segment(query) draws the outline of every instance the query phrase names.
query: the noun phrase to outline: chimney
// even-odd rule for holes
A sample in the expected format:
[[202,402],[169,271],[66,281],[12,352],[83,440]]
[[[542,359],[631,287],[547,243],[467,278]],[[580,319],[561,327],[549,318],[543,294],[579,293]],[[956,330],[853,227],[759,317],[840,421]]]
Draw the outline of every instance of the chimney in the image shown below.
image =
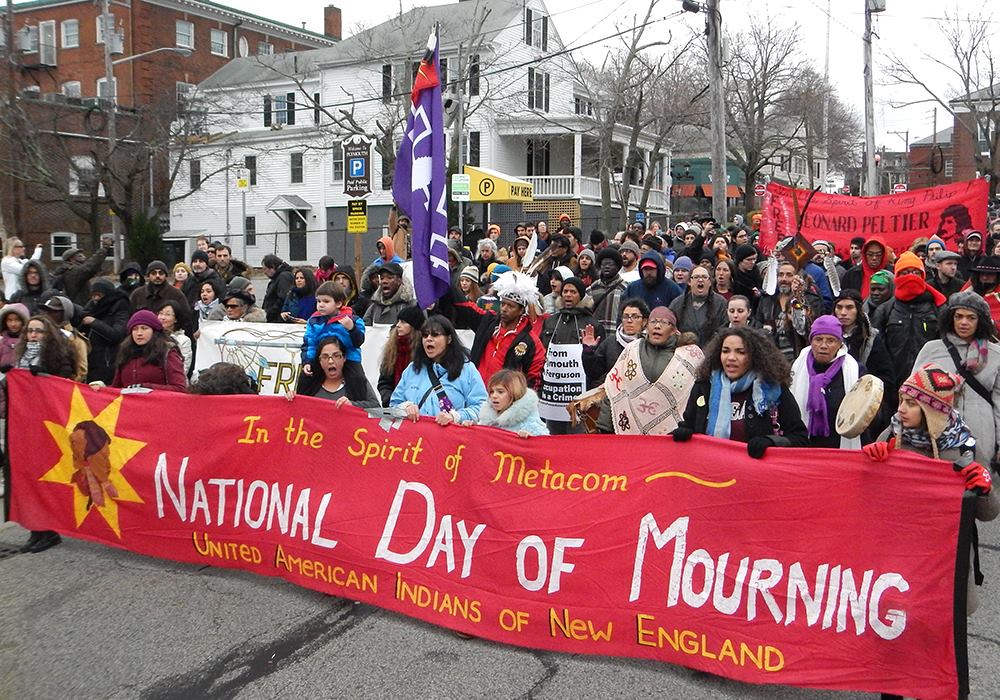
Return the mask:
[[324,34],[328,37],[340,42],[342,36],[342,17],[341,10],[337,7],[333,5],[327,5],[324,9]]

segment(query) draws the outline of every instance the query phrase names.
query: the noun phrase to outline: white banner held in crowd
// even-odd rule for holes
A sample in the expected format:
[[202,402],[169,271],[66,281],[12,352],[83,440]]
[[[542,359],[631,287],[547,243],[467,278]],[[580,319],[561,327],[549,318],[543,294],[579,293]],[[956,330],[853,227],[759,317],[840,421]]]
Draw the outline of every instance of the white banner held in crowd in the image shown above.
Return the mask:
[[[305,326],[300,324],[252,323],[221,321],[203,321],[200,326],[195,369],[195,374],[218,362],[226,362],[238,365],[257,382],[260,395],[283,395],[295,388],[300,368],[301,347]],[[394,327],[389,325],[366,326],[365,341],[361,348],[364,373],[372,387],[377,390],[380,359],[387,340]],[[467,348],[471,348],[474,332],[461,329],[458,334]]]
[[570,418],[567,405],[586,391],[586,379],[582,362],[582,344],[569,344],[551,343],[548,349],[542,375],[542,385],[539,394],[539,414],[543,419],[569,422]]

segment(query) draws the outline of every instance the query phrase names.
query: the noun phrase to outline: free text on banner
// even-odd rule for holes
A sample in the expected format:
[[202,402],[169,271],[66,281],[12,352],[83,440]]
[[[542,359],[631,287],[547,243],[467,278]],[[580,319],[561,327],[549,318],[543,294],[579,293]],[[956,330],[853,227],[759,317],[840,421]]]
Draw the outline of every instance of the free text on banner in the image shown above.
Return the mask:
[[30,529],[49,529],[164,559],[244,569],[375,605],[491,640],[567,652],[641,657],[679,664],[747,682],[890,692],[925,698],[956,696],[965,672],[962,599],[955,602],[956,561],[969,561],[958,546],[964,484],[948,464],[906,454],[875,465],[858,452],[770,449],[765,460],[749,459],[742,444],[699,436],[680,445],[665,437],[559,436],[526,439],[490,428],[439,427],[431,420],[385,424],[356,409],[309,398],[191,396],[171,393],[121,394],[15,370],[9,375],[12,518]]
[[831,241],[842,254],[848,252],[851,238],[878,236],[898,253],[909,248],[916,238],[938,235],[944,239],[949,250],[957,251],[961,232],[968,227],[985,231],[989,184],[984,178],[942,186],[913,190],[905,193],[872,197],[855,197],[817,192],[809,201],[812,192],[770,182],[764,195],[761,246],[769,252],[782,237],[795,235],[799,213],[809,204],[802,222],[801,232],[810,242],[819,239]]

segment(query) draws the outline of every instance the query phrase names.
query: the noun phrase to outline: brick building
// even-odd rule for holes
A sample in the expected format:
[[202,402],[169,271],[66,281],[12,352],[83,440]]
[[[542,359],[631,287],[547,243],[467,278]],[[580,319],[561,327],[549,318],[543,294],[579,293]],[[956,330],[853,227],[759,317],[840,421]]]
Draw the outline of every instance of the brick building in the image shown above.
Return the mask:
[[[341,12],[332,4],[324,9],[324,35],[204,0],[112,0],[110,7],[115,29],[110,38],[114,80],[107,86],[104,57],[104,29],[100,3],[89,0],[37,0],[14,5],[9,71],[1,80],[20,106],[39,121],[84,126],[83,119],[96,108],[107,110],[114,101],[119,107],[116,123],[122,123],[123,115],[154,112],[167,119],[196,85],[235,57],[248,57],[332,46],[341,39]],[[0,176],[0,192],[7,232],[19,235],[29,243],[50,243],[54,231],[62,242],[91,231],[91,226],[65,207],[64,198],[39,195],[38,189]],[[144,200],[166,213],[166,162],[164,158],[152,172],[153,190]],[[76,143],[60,143],[47,139],[54,158],[70,158],[89,147]],[[102,141],[107,134],[83,130],[93,144]],[[66,161],[61,169],[69,175],[77,173],[73,163]],[[57,130],[64,142],[78,132]],[[102,227],[110,228],[105,205],[102,209]],[[78,241],[80,247],[89,247],[89,238]]]
[[949,184],[956,181],[955,170],[955,161],[952,144],[954,128],[950,126],[930,136],[911,142],[908,160],[908,183],[911,190]]

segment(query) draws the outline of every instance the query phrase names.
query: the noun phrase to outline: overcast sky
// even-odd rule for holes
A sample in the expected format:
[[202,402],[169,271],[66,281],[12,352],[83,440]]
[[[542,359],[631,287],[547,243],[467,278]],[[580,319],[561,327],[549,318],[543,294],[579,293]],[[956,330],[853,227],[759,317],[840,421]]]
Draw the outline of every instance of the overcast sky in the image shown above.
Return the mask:
[[[876,16],[874,51],[876,69],[875,110],[877,145],[893,150],[903,150],[905,136],[889,133],[909,130],[910,142],[932,134],[934,104],[930,103],[897,110],[889,104],[923,97],[919,92],[902,90],[897,86],[884,85],[878,69],[886,54],[892,51],[921,67],[930,83],[945,94],[955,95],[959,86],[949,84],[950,76],[943,70],[932,65],[925,54],[948,58],[936,24],[946,7],[965,16],[990,4],[990,0],[887,0],[887,11]],[[785,27],[798,23],[803,37],[802,51],[821,71],[825,58],[828,0],[721,0],[724,27],[734,31],[750,22],[773,22]],[[864,27],[864,0],[833,0],[830,5],[830,78],[842,96],[863,116],[862,38]],[[562,39],[570,47],[614,33],[616,24],[623,26],[636,14],[644,13],[649,0],[548,0],[546,4]],[[249,11],[299,26],[304,21],[309,29],[322,32],[322,3],[311,0],[286,0],[277,4],[267,0],[243,0],[238,5]],[[345,35],[353,33],[359,25],[377,24],[402,9],[421,5],[446,3],[406,0],[370,0],[360,3],[341,0]],[[687,14],[654,25],[660,32],[679,25],[694,28],[703,27],[703,16]],[[665,17],[680,9],[680,0],[660,0],[654,17]],[[1000,15],[994,16],[994,45],[1000,54]],[[943,109],[938,109],[938,130],[947,126],[950,120]],[[583,50],[600,59],[601,45]]]

